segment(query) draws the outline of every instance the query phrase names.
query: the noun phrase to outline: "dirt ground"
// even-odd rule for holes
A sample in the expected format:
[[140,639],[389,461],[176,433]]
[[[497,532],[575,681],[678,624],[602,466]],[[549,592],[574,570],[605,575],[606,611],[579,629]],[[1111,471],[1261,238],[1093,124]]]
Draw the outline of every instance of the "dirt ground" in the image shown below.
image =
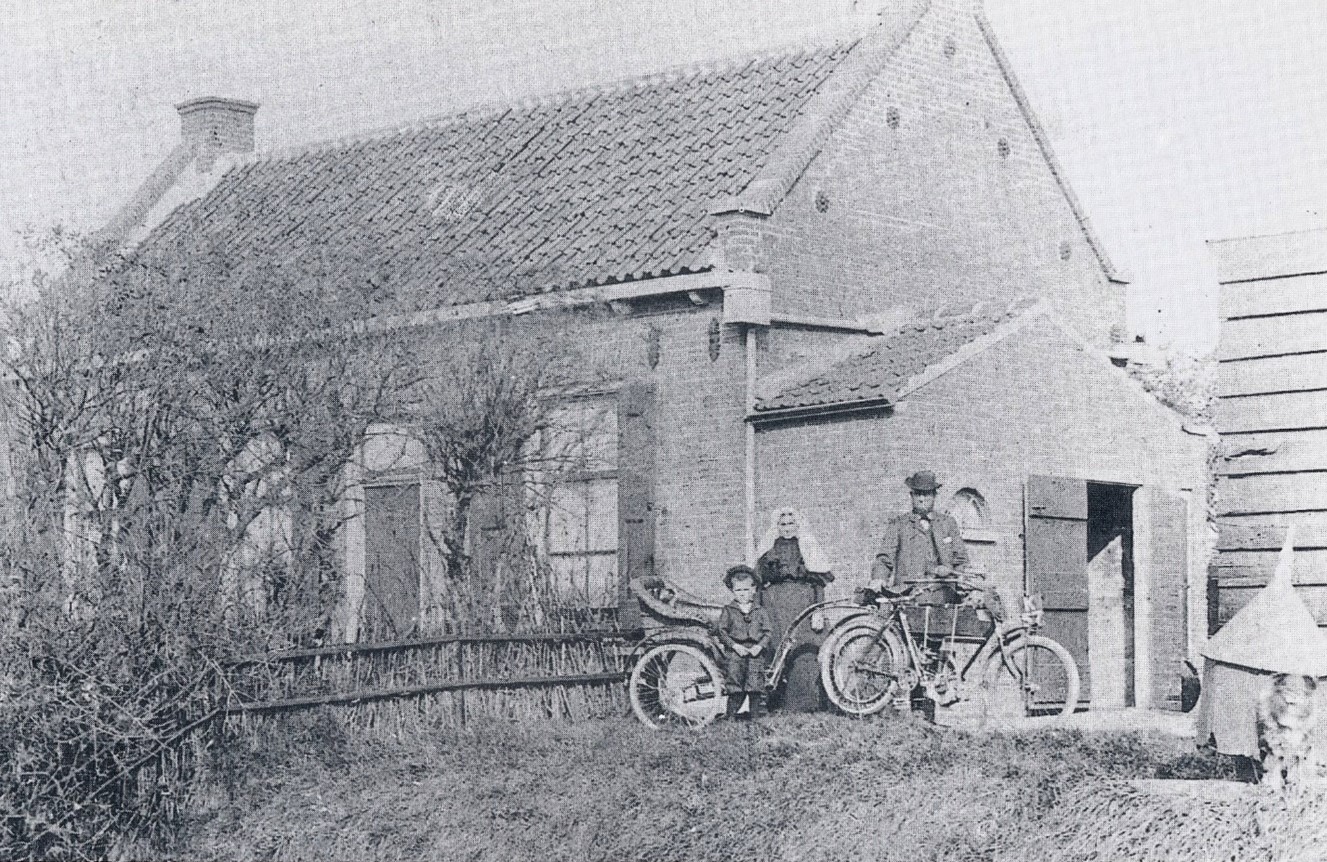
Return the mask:
[[1061,800],[1087,786],[1121,786],[1126,779],[1225,776],[1230,765],[1192,750],[1192,741],[1154,732],[1083,732],[974,733],[897,717],[862,721],[831,715],[775,716],[760,723],[722,723],[702,731],[653,732],[626,718],[575,724],[491,724],[454,733],[375,742],[348,738],[329,716],[304,716],[261,743],[239,739],[210,764],[208,779],[191,803],[192,817],[171,856],[215,860],[625,860],[988,860],[1021,858]]

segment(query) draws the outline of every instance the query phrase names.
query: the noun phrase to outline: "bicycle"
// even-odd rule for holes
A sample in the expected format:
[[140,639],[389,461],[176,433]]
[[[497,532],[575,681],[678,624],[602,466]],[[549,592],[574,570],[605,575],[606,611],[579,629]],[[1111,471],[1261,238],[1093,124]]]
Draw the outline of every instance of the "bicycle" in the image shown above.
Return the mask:
[[[855,601],[868,612],[847,618],[830,633],[820,651],[821,679],[829,700],[841,711],[852,716],[871,716],[892,705],[901,709],[918,686],[940,707],[966,700],[980,699],[983,717],[1008,713],[1068,715],[1078,707],[1080,684],[1079,670],[1065,646],[1036,632],[1044,617],[1039,598],[1025,595],[1018,620],[997,622],[988,610],[965,604],[924,605],[913,601],[918,587],[955,586],[954,579],[934,579],[899,593],[859,589]],[[957,655],[964,644],[977,647],[961,665]]]
[[[645,608],[673,625],[653,632],[637,644],[627,685],[633,714],[643,723],[655,729],[673,725],[703,728],[725,711],[727,695],[724,691],[723,648],[714,630],[721,607],[695,596],[661,578],[632,579],[629,587]],[[782,683],[788,657],[800,642],[798,632],[804,623],[814,632],[835,628],[829,622],[862,615],[862,608],[852,599],[840,599],[813,604],[796,617],[784,632],[766,672],[765,691],[772,692]]]

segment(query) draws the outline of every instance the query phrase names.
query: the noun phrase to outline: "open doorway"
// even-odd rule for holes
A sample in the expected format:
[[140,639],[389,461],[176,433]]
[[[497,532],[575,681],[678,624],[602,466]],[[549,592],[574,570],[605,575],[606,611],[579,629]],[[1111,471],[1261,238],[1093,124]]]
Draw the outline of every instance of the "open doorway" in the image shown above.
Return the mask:
[[1135,610],[1133,525],[1133,500],[1135,488],[1131,486],[1087,482],[1087,561],[1089,604],[1088,637],[1091,666],[1093,706],[1097,708],[1136,706],[1135,677]]

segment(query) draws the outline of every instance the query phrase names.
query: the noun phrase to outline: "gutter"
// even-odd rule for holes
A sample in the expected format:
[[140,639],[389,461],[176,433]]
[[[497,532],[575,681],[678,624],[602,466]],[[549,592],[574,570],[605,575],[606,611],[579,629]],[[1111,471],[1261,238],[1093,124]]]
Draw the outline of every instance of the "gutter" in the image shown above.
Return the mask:
[[759,411],[750,408],[745,420],[752,431],[757,424],[837,414],[848,414],[872,411],[896,406],[892,396],[875,396],[871,398],[848,402],[837,402],[815,405],[803,405]]
[[863,334],[880,334],[881,330],[878,326],[872,326],[857,320],[842,318],[831,318],[801,315],[779,314],[771,314],[770,319],[771,325],[825,330],[842,331]]
[[611,303],[628,303],[632,300],[676,294],[690,294],[714,290],[768,292],[768,276],[754,273],[712,270],[698,273],[644,279],[607,285],[554,291],[539,295],[505,302],[497,300],[452,305],[406,314],[391,315],[355,322],[351,328],[356,335],[379,334],[400,329],[420,328],[441,323],[497,316],[518,316],[548,310],[564,309]]
[[[755,534],[755,514],[756,504],[755,481],[755,426],[748,421],[744,426],[744,484],[745,556],[747,565],[754,567],[756,563]],[[745,399],[746,412],[749,416],[754,409],[756,386],[757,355],[756,326],[748,325],[745,332],[745,358],[746,362]]]

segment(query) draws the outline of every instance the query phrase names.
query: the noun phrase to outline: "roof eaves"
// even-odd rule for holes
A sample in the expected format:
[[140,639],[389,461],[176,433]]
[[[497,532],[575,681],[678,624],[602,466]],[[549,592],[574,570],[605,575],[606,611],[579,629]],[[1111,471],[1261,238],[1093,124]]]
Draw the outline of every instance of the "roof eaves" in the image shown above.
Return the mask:
[[815,157],[869,84],[911,34],[930,6],[930,0],[914,0],[914,13],[904,18],[906,25],[890,32],[864,36],[853,43],[848,53],[803,107],[798,118],[784,135],[776,150],[758,174],[739,194],[715,200],[709,210],[711,215],[734,213],[772,214]]
[[1062,192],[1089,246],[1095,255],[1104,274],[1109,281],[1122,284],[1129,284],[1129,279],[1118,271],[1110,260],[1083,207],[1070,185],[1065,172],[1051,148],[1048,136],[1033,110],[1025,92],[1018,80],[984,13],[977,11],[974,15],[976,22],[1019,109]]

